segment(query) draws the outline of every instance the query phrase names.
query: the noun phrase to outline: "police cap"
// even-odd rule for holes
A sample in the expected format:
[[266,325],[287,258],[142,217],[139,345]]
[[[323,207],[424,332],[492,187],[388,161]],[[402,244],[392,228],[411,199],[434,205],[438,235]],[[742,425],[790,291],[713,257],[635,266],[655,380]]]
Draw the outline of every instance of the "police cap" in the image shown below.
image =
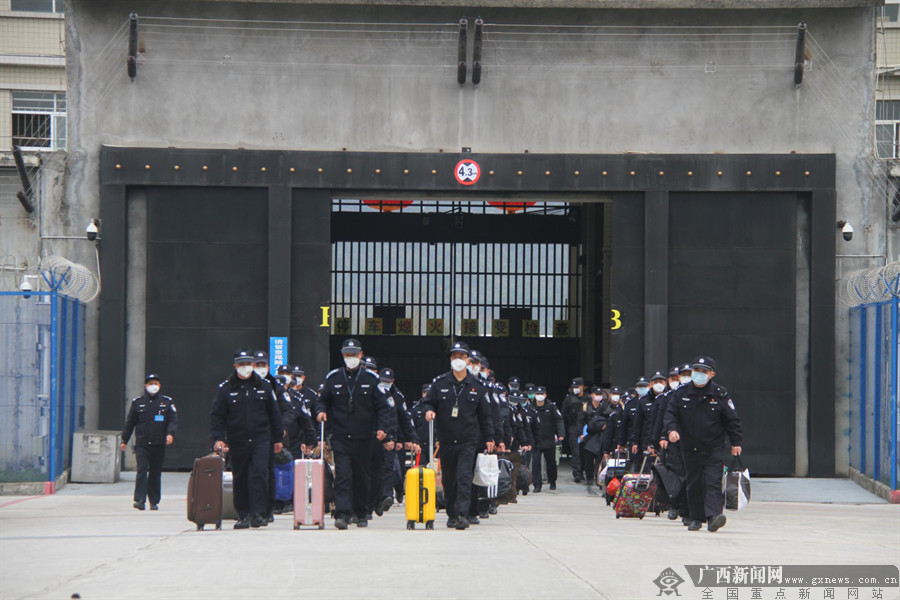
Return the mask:
[[537,386],[535,389],[535,393],[538,394],[546,394],[547,390],[545,386]]
[[377,362],[375,358],[370,356],[365,356],[364,361],[365,367],[368,369],[377,370],[378,368]]
[[282,365],[278,366],[277,371],[278,374],[289,373],[291,373],[292,369],[293,368],[289,365],[284,364],[286,365]]
[[699,369],[712,371],[716,371],[716,364],[715,360],[709,357],[703,356],[699,356],[694,359],[692,367],[694,369]]
[[160,377],[159,375],[154,373],[149,373],[145,378],[145,383],[147,383],[150,381],[154,380],[159,382],[160,381]]
[[516,386],[520,386],[521,382],[519,378],[517,377],[511,377],[509,380],[508,385],[511,387]]
[[352,338],[348,338],[343,342],[341,350],[341,354],[354,354],[358,353],[362,351],[362,347],[360,342],[356,339]]
[[649,385],[649,380],[648,380],[644,377],[640,377],[636,383],[635,384],[635,388],[641,385]]
[[670,368],[668,375],[670,377],[678,377],[680,373],[680,368],[677,366]]
[[686,373],[684,372],[690,373],[692,370],[691,365],[688,363],[684,363],[686,364],[682,364],[679,368],[679,373]]
[[263,362],[268,363],[268,353],[262,350],[257,350],[254,354],[254,362]]
[[254,363],[254,357],[253,352],[248,349],[244,348],[236,351],[234,357],[233,364],[249,363]]
[[602,387],[596,385],[591,388],[591,394],[604,394],[604,391]]
[[661,371],[657,371],[651,376],[650,380],[651,382],[657,380],[666,380],[667,376]]
[[581,377],[577,377],[573,379],[571,383],[571,387],[576,387],[585,385],[584,384],[584,379]]
[[476,349],[472,349],[469,354],[470,358],[477,363],[482,363],[485,357]]
[[379,373],[379,377],[380,381],[386,383],[395,381],[395,374],[393,370],[389,368],[382,368]]
[[292,369],[292,375],[299,376],[305,376],[305,372],[302,366],[300,365],[295,365]]
[[470,352],[469,346],[464,342],[458,341],[451,345],[450,350],[450,355],[457,352],[464,353],[468,356]]

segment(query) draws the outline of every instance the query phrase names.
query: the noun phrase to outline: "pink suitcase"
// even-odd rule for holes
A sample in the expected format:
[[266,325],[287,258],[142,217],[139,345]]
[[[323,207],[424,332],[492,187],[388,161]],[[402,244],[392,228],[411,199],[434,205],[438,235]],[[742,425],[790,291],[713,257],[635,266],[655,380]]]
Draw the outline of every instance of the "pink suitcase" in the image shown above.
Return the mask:
[[643,519],[655,495],[656,485],[652,473],[644,474],[644,467],[647,462],[646,452],[640,471],[636,474],[626,474],[623,479],[616,498],[615,504],[616,518],[634,518]]
[[[324,459],[298,459],[294,461],[294,474],[293,513],[294,529],[298,529],[302,526],[316,526],[320,529],[324,529],[325,524],[324,501],[324,488],[325,484],[324,469]],[[324,456],[324,422],[322,428],[322,450],[320,457]]]

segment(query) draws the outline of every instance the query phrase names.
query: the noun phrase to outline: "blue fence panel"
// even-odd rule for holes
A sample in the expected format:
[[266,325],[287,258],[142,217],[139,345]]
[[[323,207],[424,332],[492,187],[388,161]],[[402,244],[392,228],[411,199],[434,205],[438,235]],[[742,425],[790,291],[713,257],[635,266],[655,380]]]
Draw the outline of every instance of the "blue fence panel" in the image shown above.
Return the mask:
[[76,426],[83,426],[84,386],[84,307],[78,301],[50,292],[0,292],[0,482],[53,481],[71,465],[72,440]]

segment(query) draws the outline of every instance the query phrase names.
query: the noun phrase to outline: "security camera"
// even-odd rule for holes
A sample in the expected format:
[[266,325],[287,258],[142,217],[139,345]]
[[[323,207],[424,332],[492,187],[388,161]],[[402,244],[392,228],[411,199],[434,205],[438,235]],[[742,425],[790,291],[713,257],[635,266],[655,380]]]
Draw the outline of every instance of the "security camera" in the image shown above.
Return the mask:
[[849,242],[852,239],[854,230],[850,223],[842,220],[837,223],[838,227],[841,228],[842,236],[844,240]]
[[92,219],[86,228],[86,236],[89,241],[95,241],[97,238],[99,230],[98,226],[99,222],[97,219]]
[[19,287],[20,291],[24,293],[23,297],[27,300],[30,296],[30,292],[34,290],[33,289],[30,283],[27,278],[23,277],[23,279]]

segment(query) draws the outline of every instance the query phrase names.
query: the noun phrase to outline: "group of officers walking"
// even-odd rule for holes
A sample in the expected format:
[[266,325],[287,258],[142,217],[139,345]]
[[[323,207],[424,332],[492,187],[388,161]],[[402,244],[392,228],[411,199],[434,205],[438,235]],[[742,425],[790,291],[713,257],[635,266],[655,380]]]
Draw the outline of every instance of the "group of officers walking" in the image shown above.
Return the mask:
[[[583,378],[574,378],[565,398],[558,404],[548,399],[546,387],[510,378],[506,386],[495,377],[487,357],[460,341],[451,344],[448,371],[422,387],[421,396],[410,403],[395,384],[395,374],[389,367],[378,371],[376,360],[365,356],[360,341],[348,338],[341,347],[343,366],[328,373],[318,392],[308,388],[302,367],[281,366],[271,374],[266,352],[236,351],[232,374],[220,384],[210,412],[210,439],[215,451],[228,452],[233,470],[236,529],[266,526],[281,507],[274,499],[273,458],[286,447],[295,458],[307,455],[324,434],[329,439],[334,465],[333,494],[335,527],[344,530],[352,524],[362,527],[403,498],[403,474],[406,452],[427,452],[429,423],[434,423],[434,448],[440,459],[448,528],[465,529],[496,512],[498,504],[472,483],[477,453],[496,452],[531,468],[534,493],[543,490],[542,465],[551,491],[556,489],[559,446],[567,438],[574,481],[595,483],[599,469],[614,453],[627,452],[632,458],[629,471],[637,470],[644,452],[657,456],[685,480],[684,492],[670,504],[669,519],[681,517],[690,530],[699,530],[705,521],[712,532],[724,525],[721,479],[726,434],[733,454],[741,453],[741,429],[735,406],[726,389],[712,381],[717,363],[707,356],[639,380],[632,389],[586,387]],[[143,511],[147,498],[154,510],[160,501],[160,474],[166,446],[174,441],[178,417],[173,400],[161,394],[160,376],[152,374],[146,378],[144,395],[133,399],[122,434],[123,450],[134,430],[137,465],[134,506]]]

